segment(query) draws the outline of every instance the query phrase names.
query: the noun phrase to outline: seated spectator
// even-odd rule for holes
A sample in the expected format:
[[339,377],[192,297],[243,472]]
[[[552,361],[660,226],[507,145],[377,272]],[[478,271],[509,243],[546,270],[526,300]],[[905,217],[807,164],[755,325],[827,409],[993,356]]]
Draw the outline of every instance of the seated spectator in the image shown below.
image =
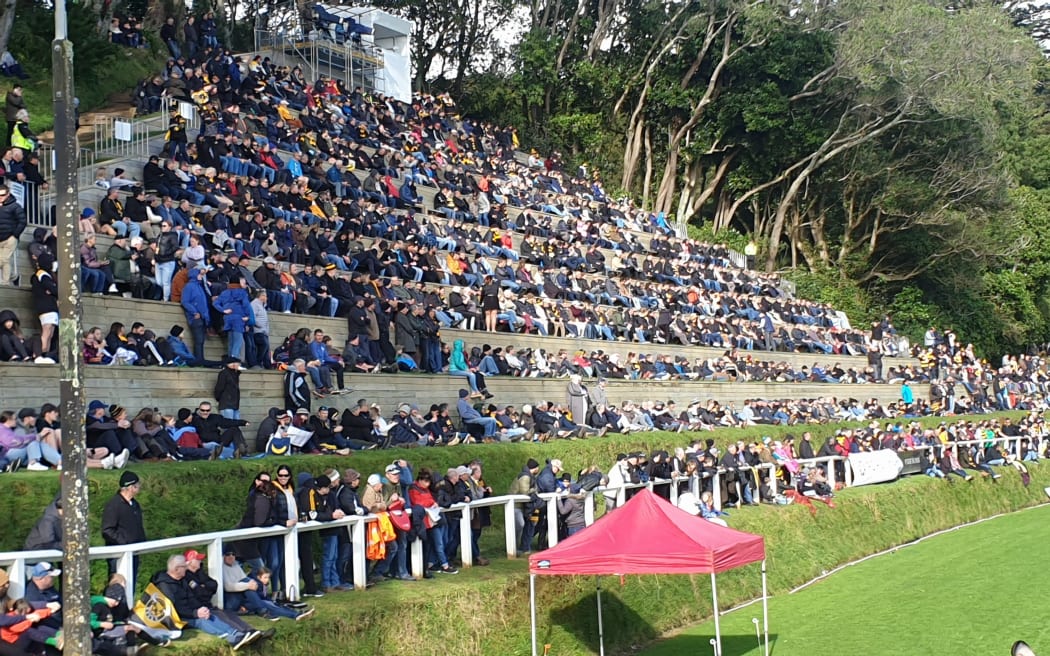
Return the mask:
[[496,419],[492,417],[482,416],[470,403],[468,399],[470,395],[469,391],[465,389],[459,389],[459,399],[457,403],[457,409],[461,419],[465,425],[479,427],[482,438],[493,438],[496,434],[498,427],[498,423]]
[[[136,440],[130,430],[131,423],[125,418],[115,419],[107,414],[107,405],[99,400],[92,400],[89,405],[85,426],[86,436],[86,442],[89,449],[102,447],[106,449],[109,454],[114,454],[114,467],[121,470],[128,461],[132,453],[138,450]],[[114,409],[123,410],[120,406],[113,406]]]
[[250,574],[245,573],[238,562],[234,550],[227,548],[223,556],[223,569],[224,605],[226,612],[237,613],[243,608],[246,612],[274,621],[284,618],[289,618],[297,621],[311,616],[315,611],[311,608],[297,610],[274,603],[267,593],[271,578],[269,568],[261,567]]
[[37,338],[30,338],[24,335],[21,330],[19,317],[11,310],[5,309],[0,312],[0,361],[9,362],[30,362],[41,356],[40,344]]
[[218,617],[208,603],[201,601],[190,586],[190,582],[187,578],[187,560],[183,554],[175,554],[168,558],[166,570],[159,572],[152,577],[151,581],[170,602],[179,616],[190,627],[224,639],[234,651],[238,650],[262,637],[261,631],[239,631]]
[[7,49],[0,56],[0,74],[9,77],[15,77],[24,80],[29,78],[29,75],[25,73],[21,65]]

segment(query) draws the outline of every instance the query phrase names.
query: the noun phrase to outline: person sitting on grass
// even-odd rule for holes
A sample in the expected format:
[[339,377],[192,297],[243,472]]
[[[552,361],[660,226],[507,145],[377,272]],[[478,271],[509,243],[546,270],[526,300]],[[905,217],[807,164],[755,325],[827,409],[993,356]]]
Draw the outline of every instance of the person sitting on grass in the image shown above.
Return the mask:
[[967,481],[973,480],[973,476],[964,470],[961,466],[956,454],[949,444],[941,447],[942,453],[939,460],[939,466],[942,472],[946,475],[946,479],[950,481],[950,475],[955,475]]
[[271,578],[270,569],[261,567],[247,575],[237,561],[235,550],[226,548],[223,557],[224,608],[228,613],[238,613],[242,608],[248,612],[273,621],[285,618],[300,620],[313,615],[314,609],[296,610],[274,603],[267,594]]
[[261,638],[261,633],[257,631],[239,631],[218,617],[208,602],[202,602],[190,587],[187,578],[187,560],[183,554],[174,554],[168,558],[166,570],[156,573],[151,581],[171,603],[175,611],[189,627],[222,638],[236,651]]

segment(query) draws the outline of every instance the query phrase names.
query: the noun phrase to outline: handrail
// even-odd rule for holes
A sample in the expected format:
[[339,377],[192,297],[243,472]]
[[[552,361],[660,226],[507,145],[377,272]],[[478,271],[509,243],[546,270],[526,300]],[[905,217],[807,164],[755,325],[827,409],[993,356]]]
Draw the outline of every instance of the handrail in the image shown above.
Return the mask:
[[[118,572],[125,577],[130,599],[136,587],[134,561],[141,554],[165,552],[204,545],[207,550],[207,572],[213,579],[222,582],[222,555],[225,545],[232,542],[269,537],[281,537],[284,547],[285,592],[289,599],[298,599],[299,560],[298,537],[300,533],[342,528],[346,530],[352,546],[353,581],[356,590],[364,590],[367,584],[366,531],[367,525],[379,519],[375,514],[346,517],[328,522],[304,521],[289,527],[242,528],[154,540],[127,545],[94,546],[89,549],[89,559],[94,560],[116,558]],[[440,510],[442,514],[459,512],[461,558],[464,568],[474,565],[471,534],[471,509],[503,506],[506,555],[511,560],[518,556],[518,536],[515,524],[515,506],[533,501],[529,495],[502,495],[453,504]],[[680,485],[685,484],[699,499],[702,477],[694,474],[688,477],[681,476],[613,486],[602,486],[584,492],[585,521],[588,526],[595,521],[595,498],[599,495],[615,498],[617,507],[624,502],[627,490],[668,486],[668,499],[677,506]],[[10,596],[17,597],[22,594],[27,580],[27,565],[43,561],[61,561],[64,552],[57,550],[0,552],[0,565],[9,564]],[[557,501],[569,493],[565,491],[536,495],[546,503],[547,523],[546,545],[553,548],[558,542]],[[852,471],[847,457],[837,455],[797,460],[800,466],[826,466],[829,482],[834,487],[836,477],[834,463],[843,462],[846,486],[852,485]],[[961,440],[947,444],[954,450],[961,446],[983,445],[990,441],[1001,445],[1018,458],[1023,458],[1022,442],[1031,438],[1024,436],[1003,436],[990,439]],[[742,466],[738,470],[756,477],[755,488],[760,484],[762,470],[768,471],[767,485],[771,496],[776,494],[776,472],[782,463],[763,463],[754,467]],[[411,546],[411,569],[413,577],[422,578],[425,566],[422,541],[417,539]],[[727,470],[719,466],[710,477],[714,508],[722,508],[721,481]],[[939,444],[914,445],[911,450],[933,450],[944,446]],[[215,596],[215,605],[222,607],[223,591],[220,587]],[[737,498],[741,498],[741,476],[735,482]]]

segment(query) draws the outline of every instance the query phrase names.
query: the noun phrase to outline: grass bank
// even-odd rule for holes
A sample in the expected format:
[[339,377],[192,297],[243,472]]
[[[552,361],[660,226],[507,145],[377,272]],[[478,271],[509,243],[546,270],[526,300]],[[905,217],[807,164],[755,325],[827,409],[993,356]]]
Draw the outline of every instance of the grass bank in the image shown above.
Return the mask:
[[[1010,514],[942,535],[847,568],[797,594],[774,597],[769,604],[771,623],[771,648],[779,656],[835,656],[841,654],[1007,654],[1014,640],[1025,638],[1038,653],[1050,647],[1050,633],[1041,614],[1027,612],[1026,591],[1043,589],[1050,580],[1050,573],[1040,567],[1009,566],[1028,562],[1032,553],[1040,553],[1049,535],[1050,505]],[[760,607],[752,606],[721,617],[724,651],[735,656],[755,656],[763,653],[756,643],[751,618],[760,613]],[[642,652],[643,656],[673,656],[708,652],[715,626],[707,621],[660,642]],[[973,605],[959,603],[960,593],[979,595],[979,607],[996,609],[996,621],[983,623],[980,631],[959,630],[975,621]],[[828,618],[861,618],[863,623],[834,622],[830,629]],[[905,612],[901,609],[934,609],[937,613]],[[872,633],[878,631],[878,648],[873,646]]]
[[[528,591],[525,561],[492,560],[494,565],[427,582],[387,584],[366,593],[344,593],[318,601],[319,617],[308,623],[278,625],[282,637],[267,647],[268,654],[302,654],[352,643],[373,654],[528,654]],[[1050,479],[1050,466],[1043,471],[1033,467],[1033,486],[1025,490],[1017,476],[1007,475],[997,483],[980,480],[966,486],[914,477],[891,485],[843,490],[836,509],[821,508],[814,517],[802,507],[759,507],[732,513],[731,525],[767,537],[772,590],[779,593],[839,563],[973,519],[1037,503]],[[155,538],[231,528],[240,516],[247,484],[258,470],[277,467],[276,459],[135,467],[145,483],[142,494],[148,535]],[[488,483],[501,494],[528,457],[561,458],[570,470],[594,463],[607,467],[617,452],[634,449],[670,448],[684,444],[690,436],[655,433],[586,441],[357,453],[348,458],[306,457],[286,459],[294,470],[353,467],[368,475],[398,456],[439,469],[481,457]],[[651,641],[667,631],[696,622],[710,614],[709,586],[706,577],[627,577],[621,585],[615,578],[605,581],[606,645],[620,652]],[[551,655],[596,653],[593,579],[549,578],[539,582],[541,640],[552,645]],[[59,486],[55,474],[22,473],[0,477],[0,494],[9,510],[8,529],[0,533],[0,550],[15,550]],[[725,607],[758,594],[759,581],[755,566],[720,578],[720,597]],[[102,506],[117,487],[118,472],[92,471],[89,479],[92,533],[98,543],[98,522]],[[717,442],[801,433],[798,428],[759,428],[710,434]],[[179,649],[195,656],[222,652],[213,641],[202,638],[187,642]],[[482,551],[498,554],[502,540],[500,517],[494,517],[495,526],[486,532]],[[836,430],[836,425],[810,427],[817,441]],[[144,561],[144,572],[160,567],[161,556]]]

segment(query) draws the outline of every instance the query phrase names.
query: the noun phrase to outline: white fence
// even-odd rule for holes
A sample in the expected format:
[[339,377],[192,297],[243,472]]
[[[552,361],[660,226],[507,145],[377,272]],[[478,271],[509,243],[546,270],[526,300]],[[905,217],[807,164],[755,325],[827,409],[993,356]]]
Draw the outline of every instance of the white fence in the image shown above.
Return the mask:
[[[378,519],[375,515],[349,517],[331,522],[307,521],[288,527],[238,529],[144,542],[123,546],[100,546],[90,548],[90,560],[117,559],[117,569],[127,580],[130,600],[136,587],[133,563],[136,556],[153,553],[171,553],[189,548],[206,549],[208,574],[221,583],[223,544],[251,539],[277,536],[283,539],[285,592],[290,599],[299,599],[298,585],[300,565],[298,549],[299,533],[342,527],[347,531],[352,547],[352,577],[356,590],[365,590],[367,581],[366,530],[368,524]],[[506,557],[512,559],[517,557],[518,538],[515,522],[515,507],[532,501],[528,495],[504,495],[453,505],[442,513],[460,512],[459,522],[461,559],[464,567],[472,567],[471,509],[503,507]],[[616,496],[618,505],[622,504],[628,489],[668,487],[670,502],[677,503],[680,485],[687,484],[690,491],[699,498],[703,480],[695,475],[689,478],[663,479],[611,488],[598,488],[585,495],[585,518],[587,526],[595,521],[595,496],[600,495]],[[0,552],[0,565],[10,565],[11,596],[15,598],[22,594],[26,581],[27,566],[40,561],[62,561],[63,552],[55,550]],[[836,483],[836,463],[843,462],[846,487],[853,481],[848,459],[839,455],[797,461],[804,466],[825,466],[831,487]],[[548,520],[546,542],[551,547],[558,543],[557,501],[564,495],[557,493],[539,494],[546,502]],[[416,540],[410,547],[411,573],[415,578],[422,578],[425,566],[422,541]],[[771,494],[777,493],[776,464],[766,463],[754,469],[741,468],[742,475],[758,475],[762,469],[768,472],[766,483]],[[1028,437],[1000,437],[993,440],[1018,457],[1023,458],[1022,443]],[[720,469],[710,477],[715,507],[721,508],[721,478],[727,471]],[[950,443],[956,451],[959,446],[983,446],[988,440],[971,440]],[[932,445],[913,448],[927,452],[940,447]],[[220,586],[215,603],[221,607],[223,592]],[[738,475],[735,484],[739,498],[741,481]],[[755,490],[761,479],[760,475],[756,480]]]

